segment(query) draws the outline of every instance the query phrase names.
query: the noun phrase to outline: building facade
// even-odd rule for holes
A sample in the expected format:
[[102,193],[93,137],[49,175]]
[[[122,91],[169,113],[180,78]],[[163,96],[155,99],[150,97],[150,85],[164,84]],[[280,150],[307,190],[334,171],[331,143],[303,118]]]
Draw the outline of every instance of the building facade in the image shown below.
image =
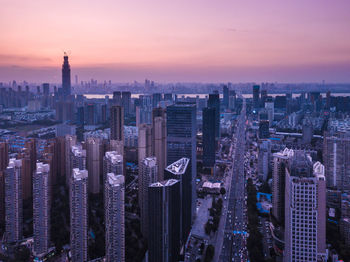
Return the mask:
[[124,203],[125,193],[124,176],[121,174],[107,173],[107,179],[105,185],[105,219],[106,233],[105,238],[106,244],[106,262],[112,262],[116,261],[125,262],[125,233],[124,210]]
[[51,195],[50,184],[50,165],[39,162],[36,165],[36,170],[33,176],[33,224],[34,246],[34,252],[36,256],[44,255],[47,253],[50,246],[50,206],[51,201],[50,199]]
[[88,260],[88,170],[81,170],[75,167],[72,171],[72,176],[70,190],[70,245],[71,249],[72,261],[79,261],[83,262]]

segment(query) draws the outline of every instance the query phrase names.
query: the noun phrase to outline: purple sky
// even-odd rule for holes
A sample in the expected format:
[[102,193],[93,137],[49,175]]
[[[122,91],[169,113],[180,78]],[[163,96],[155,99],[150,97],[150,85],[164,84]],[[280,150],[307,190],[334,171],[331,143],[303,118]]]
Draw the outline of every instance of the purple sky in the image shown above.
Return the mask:
[[65,1],[39,1],[2,0],[0,12],[0,81],[20,80],[59,82],[63,51],[69,51],[73,75],[77,74],[80,80],[97,79],[119,82],[149,79],[165,82],[176,81],[191,81],[214,82],[229,81],[233,82],[262,81],[301,82],[305,81],[350,82],[350,1],[346,0],[296,0],[292,1],[230,0],[213,1],[207,0],[184,0],[170,1],[158,0],[138,1],[134,0],[124,1],[111,0],[89,1],[85,0]]

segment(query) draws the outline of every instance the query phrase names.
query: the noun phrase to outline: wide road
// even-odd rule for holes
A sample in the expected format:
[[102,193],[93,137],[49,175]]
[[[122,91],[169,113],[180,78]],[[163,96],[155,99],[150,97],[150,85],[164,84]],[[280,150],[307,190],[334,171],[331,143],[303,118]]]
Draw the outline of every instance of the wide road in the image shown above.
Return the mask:
[[227,211],[223,213],[226,215],[225,224],[223,232],[223,239],[221,242],[218,238],[218,243],[217,248],[219,248],[218,252],[219,258],[217,261],[227,262],[225,261],[247,261],[246,242],[246,229],[245,206],[245,195],[246,197],[245,189],[244,166],[245,142],[245,124],[246,116],[245,101],[244,99],[242,111],[239,118],[235,135],[236,140],[231,179],[231,184],[227,196],[228,200]]

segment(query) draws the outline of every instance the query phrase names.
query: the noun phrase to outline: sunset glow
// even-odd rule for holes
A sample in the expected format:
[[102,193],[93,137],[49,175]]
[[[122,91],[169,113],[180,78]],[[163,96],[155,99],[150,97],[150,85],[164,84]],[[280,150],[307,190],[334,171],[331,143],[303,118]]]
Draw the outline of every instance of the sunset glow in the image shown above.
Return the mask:
[[0,11],[0,79],[8,81],[13,79],[35,81],[41,79],[49,81],[59,81],[63,51],[69,51],[73,74],[78,74],[81,79],[95,78],[101,80],[125,81],[142,80],[147,77],[159,81],[250,81],[323,81],[345,82],[350,80],[350,14],[350,2],[346,0],[330,1],[269,1],[253,0],[247,1],[225,0],[221,1],[197,0],[162,1],[158,0],[142,1],[81,1],[50,1],[38,0],[34,1],[2,0]]

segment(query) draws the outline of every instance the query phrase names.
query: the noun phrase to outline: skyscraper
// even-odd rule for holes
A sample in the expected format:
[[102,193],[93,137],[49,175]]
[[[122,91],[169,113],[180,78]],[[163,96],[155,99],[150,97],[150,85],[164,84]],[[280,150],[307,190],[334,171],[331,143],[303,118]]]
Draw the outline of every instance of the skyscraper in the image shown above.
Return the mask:
[[83,150],[81,145],[75,145],[71,147],[70,156],[70,174],[67,178],[68,185],[70,185],[72,176],[72,170],[75,168],[82,170],[86,169],[86,150]]
[[64,145],[64,150],[65,150],[64,154],[60,154],[64,156],[65,160],[64,162],[65,166],[65,171],[66,185],[68,186],[70,183],[71,172],[73,167],[71,165],[71,154],[72,146],[76,145],[77,141],[75,140],[77,139],[76,136],[67,135],[65,136]]
[[180,249],[180,203],[179,199],[180,191],[180,184],[178,180],[172,179],[154,183],[149,186],[149,235],[148,239],[149,257],[149,262],[177,262]]
[[285,197],[286,167],[288,166],[289,160],[294,154],[294,151],[291,149],[285,148],[283,152],[274,153],[273,156],[272,191],[272,214],[281,225],[284,225],[285,209]]
[[312,165],[312,160],[310,156],[300,151],[296,151],[289,163],[289,165],[286,169],[285,210],[285,232],[284,237],[285,241],[284,262],[295,261],[326,261],[326,185],[324,173],[324,167],[319,161]]
[[323,157],[325,168],[325,172],[327,180],[327,187],[331,187],[340,190],[349,194],[350,192],[350,134],[338,132],[333,134],[326,132],[324,136],[323,151]]
[[124,211],[124,204],[125,192],[124,177],[121,171],[121,174],[108,173],[106,182],[105,187],[105,216],[106,236],[105,234],[106,242],[106,262],[112,262],[116,261],[125,262],[125,234]]
[[101,155],[101,142],[99,138],[89,137],[86,141],[86,147],[87,165],[87,169],[89,173],[89,193],[96,194],[100,193],[100,176],[102,172],[100,169],[101,165],[100,161]]
[[122,105],[124,109],[124,116],[129,116],[131,107],[131,92],[125,91],[123,92],[122,93]]
[[63,95],[66,97],[71,95],[71,72],[69,63],[67,54],[65,52],[64,57],[64,61],[62,67],[62,83]]
[[152,155],[156,157],[157,161],[158,169],[158,181],[164,180],[164,170],[167,164],[167,141],[166,120],[166,116],[165,109],[159,107],[153,109],[152,114]]
[[259,108],[260,104],[260,86],[258,85],[254,85],[253,88],[253,108],[255,109]]
[[50,246],[50,181],[49,183],[50,175],[50,165],[39,162],[36,165],[36,170],[33,176],[33,224],[34,246],[34,252],[36,256],[44,255],[47,253]]
[[143,159],[139,165],[139,170],[140,168],[138,183],[139,183],[138,188],[139,190],[138,195],[140,211],[141,221],[141,231],[146,240],[148,236],[148,224],[149,226],[148,219],[148,189],[149,185],[157,181],[158,173],[159,169],[158,168],[157,162],[155,157],[147,157]]
[[70,190],[70,245],[71,249],[72,261],[87,261],[88,251],[88,188],[88,170],[80,170],[77,168],[72,169],[72,176]]
[[189,165],[190,165],[192,181],[191,185],[192,195],[192,204],[191,208],[192,212],[192,219],[194,216],[196,204],[196,194],[195,181],[197,174],[197,169],[196,162],[197,164],[196,153],[196,104],[191,104],[177,104],[167,107],[167,164],[169,165],[184,157],[191,159]]
[[8,168],[5,171],[5,228],[6,239],[7,243],[15,242],[22,239],[23,227],[23,215],[22,192],[22,181],[21,176],[22,160],[18,160],[13,158],[9,160]]
[[111,135],[110,139],[112,140],[115,140],[124,141],[124,107],[113,105],[110,110],[111,126]]
[[229,89],[227,85],[224,85],[223,88],[223,104],[225,109],[227,109],[229,105]]
[[9,160],[8,153],[8,143],[6,142],[0,142],[0,223],[3,223],[5,220],[5,175],[4,173],[8,165]]
[[215,125],[213,124],[215,121],[215,108],[204,108],[203,111],[203,125],[202,129],[203,133],[203,166],[208,167],[213,167],[215,163]]
[[191,213],[192,194],[191,189],[191,172],[189,162],[190,164],[190,158],[182,158],[168,166],[165,170],[165,179],[175,179],[179,181],[180,185],[180,193],[178,197],[178,201],[180,202],[180,233],[180,237],[183,245],[185,244],[191,229],[191,220],[192,222]]
[[152,155],[152,129],[151,125],[144,124],[140,124],[138,128],[138,163],[142,163],[140,162],[145,158]]
[[105,154],[104,158],[103,171],[104,177],[103,175],[104,181],[107,179],[107,174],[109,173],[113,173],[117,175],[122,174],[123,174],[123,156],[118,153],[119,152],[113,151],[107,151]]
[[215,122],[214,120],[215,126],[215,135],[216,141],[219,137],[220,139],[220,99],[219,94],[209,94],[209,97],[207,105],[208,105],[208,108],[214,108],[215,110]]

